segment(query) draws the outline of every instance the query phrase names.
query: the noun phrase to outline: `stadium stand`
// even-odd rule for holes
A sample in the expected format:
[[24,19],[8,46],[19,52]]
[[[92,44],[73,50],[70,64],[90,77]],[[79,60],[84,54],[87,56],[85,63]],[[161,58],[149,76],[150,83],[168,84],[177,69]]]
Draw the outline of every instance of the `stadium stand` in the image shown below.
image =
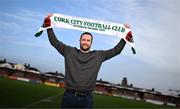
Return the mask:
[[[169,105],[173,106],[180,107],[180,96],[176,95],[170,95],[166,94],[156,91],[153,88],[152,90],[134,87],[131,84],[130,87],[127,83],[127,78],[126,78],[122,80],[126,80],[126,81],[122,83],[125,85],[118,85],[110,83],[101,79],[96,81],[95,93],[98,93],[110,96],[118,96],[128,98],[128,99],[141,100],[152,103],[162,105]],[[0,59],[0,77],[4,77],[12,79],[24,81],[32,83],[36,83],[41,84],[53,86],[63,88],[65,88],[64,77],[65,76],[61,73],[55,72],[39,73],[41,72],[36,68],[30,67],[30,65],[25,65],[10,63],[6,62],[6,60],[1,61]]]

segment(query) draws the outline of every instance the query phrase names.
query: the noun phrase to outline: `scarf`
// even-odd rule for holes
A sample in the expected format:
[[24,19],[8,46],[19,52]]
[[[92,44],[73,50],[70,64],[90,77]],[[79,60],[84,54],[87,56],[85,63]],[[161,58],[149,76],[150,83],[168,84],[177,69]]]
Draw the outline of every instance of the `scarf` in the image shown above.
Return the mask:
[[35,35],[37,37],[39,37],[43,32],[43,30],[45,30],[49,28],[56,27],[70,29],[78,30],[88,32],[93,32],[103,34],[110,36],[114,36],[122,38],[129,44],[130,44],[131,48],[133,52],[133,54],[136,54],[136,52],[134,48],[134,44],[133,37],[130,39],[126,37],[129,34],[131,34],[131,29],[126,27],[124,24],[117,23],[104,21],[100,20],[96,20],[92,19],[83,18],[72,16],[65,15],[61,14],[52,14],[50,17],[50,26],[45,28],[46,27],[41,26],[40,28]]

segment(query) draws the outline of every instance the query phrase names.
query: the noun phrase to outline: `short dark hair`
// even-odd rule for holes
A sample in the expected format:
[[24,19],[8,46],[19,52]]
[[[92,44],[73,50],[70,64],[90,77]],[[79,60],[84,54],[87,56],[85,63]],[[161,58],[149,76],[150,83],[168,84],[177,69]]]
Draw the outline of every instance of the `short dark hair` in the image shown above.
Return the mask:
[[85,34],[87,34],[91,36],[91,43],[93,40],[93,35],[92,34],[88,32],[85,32],[81,34],[80,39],[81,41],[82,36]]

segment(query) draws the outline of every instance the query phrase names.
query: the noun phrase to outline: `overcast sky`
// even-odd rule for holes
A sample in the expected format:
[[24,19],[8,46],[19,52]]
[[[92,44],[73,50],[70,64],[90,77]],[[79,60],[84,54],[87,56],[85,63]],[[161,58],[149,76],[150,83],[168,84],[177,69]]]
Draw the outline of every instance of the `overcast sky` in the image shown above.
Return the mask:
[[[45,16],[49,13],[58,13],[75,16],[120,23],[127,23],[131,25],[134,37],[137,54],[133,55],[129,45],[127,44],[122,53],[119,55],[103,63],[103,64],[99,73],[98,78],[115,83],[120,83],[123,77],[127,77],[129,83],[136,87],[149,88],[155,88],[155,90],[166,91],[169,89],[180,89],[180,46],[180,0],[77,0],[57,0],[59,1],[51,0],[31,0],[27,1],[23,0],[1,0],[0,5],[0,59],[6,58],[8,61],[21,64],[30,63],[32,67],[37,67],[41,72],[54,71],[64,72],[64,58],[49,44],[46,32],[44,32],[42,36],[38,38],[33,36],[42,23]],[[82,31],[64,29],[54,28],[55,33],[59,40],[68,45],[79,48],[79,37]],[[94,41],[91,50],[106,50],[114,47],[118,43],[120,39],[115,37],[110,37],[100,34],[92,33],[94,36]]]

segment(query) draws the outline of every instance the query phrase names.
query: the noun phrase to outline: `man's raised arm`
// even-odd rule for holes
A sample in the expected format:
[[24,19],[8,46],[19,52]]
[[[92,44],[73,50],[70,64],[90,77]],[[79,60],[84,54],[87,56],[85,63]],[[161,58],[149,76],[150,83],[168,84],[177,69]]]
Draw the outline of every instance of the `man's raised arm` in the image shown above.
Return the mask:
[[104,61],[113,57],[119,54],[120,54],[124,47],[126,43],[124,39],[121,39],[119,43],[113,48],[108,50],[102,51],[102,55],[103,61]]
[[[64,57],[65,49],[69,48],[67,46],[57,39],[54,33],[52,28],[48,29],[47,30],[48,38],[51,45],[56,48],[58,52],[62,54]],[[47,27],[51,26],[51,24],[50,19],[51,15],[48,15],[44,20],[43,27]]]
[[[113,48],[109,50],[103,51],[102,50],[102,55],[103,61],[104,61],[113,57],[119,54],[120,54],[124,47],[126,43],[127,42],[122,38],[118,44]],[[126,38],[127,41],[128,39],[128,41],[132,39],[132,32],[131,31],[126,35],[125,39]],[[125,25],[125,27],[129,28],[131,27],[127,24],[123,24]]]
[[64,50],[66,47],[66,45],[62,43],[62,42],[57,39],[54,33],[52,28],[48,29],[47,28],[47,32],[50,44],[58,50],[58,52],[59,52],[63,55],[64,54]]

